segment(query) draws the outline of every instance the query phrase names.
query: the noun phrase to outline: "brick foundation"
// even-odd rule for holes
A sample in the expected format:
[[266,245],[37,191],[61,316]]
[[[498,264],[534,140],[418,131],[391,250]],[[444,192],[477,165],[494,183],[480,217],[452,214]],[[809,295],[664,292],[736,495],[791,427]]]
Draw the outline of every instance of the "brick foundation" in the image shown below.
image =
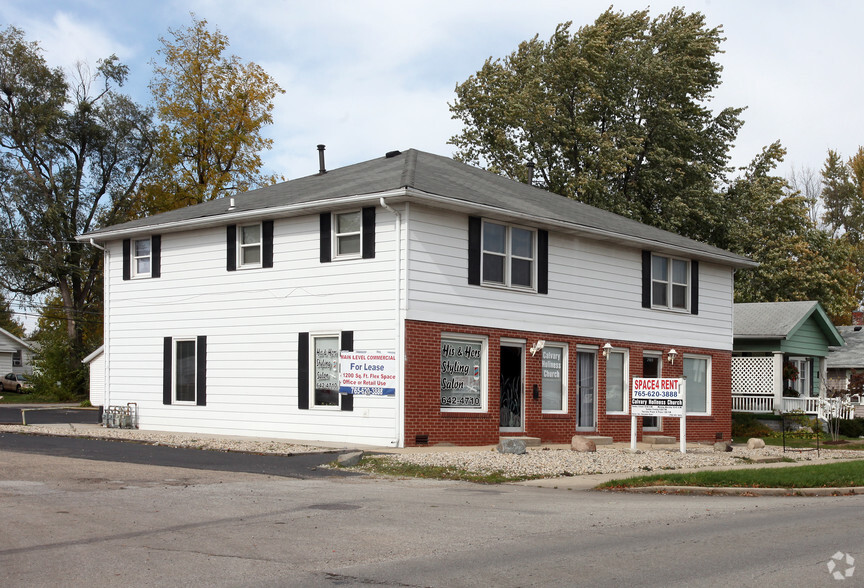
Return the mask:
[[[595,431],[579,431],[580,434],[609,436],[620,442],[629,441],[631,416],[627,415],[607,415],[605,401],[605,361],[600,350],[607,341],[614,347],[629,349],[629,379],[641,375],[644,351],[662,352],[665,358],[668,346],[626,341],[603,340],[544,333],[495,329],[432,322],[406,321],[405,409],[405,446],[428,444],[450,443],[458,445],[496,444],[499,438],[500,388],[500,353],[501,339],[525,339],[524,432],[505,435],[539,437],[545,443],[568,443],[576,432],[577,382],[576,351],[578,344],[597,348],[597,425]],[[441,390],[441,333],[474,335],[488,337],[488,360],[483,375],[487,378],[488,398],[485,412],[445,412],[440,408]],[[731,352],[708,349],[677,347],[678,357],[672,366],[664,360],[662,377],[681,377],[683,368],[683,354],[690,353],[711,357],[711,416],[687,416],[687,441],[714,441],[718,435],[725,440],[731,438]],[[537,399],[533,398],[533,387],[543,388],[540,356],[533,357],[526,349],[539,340],[569,344],[566,415],[542,413],[542,388]],[[663,418],[661,431],[650,433],[678,437],[680,424],[678,418]],[[637,438],[642,439],[641,418],[638,422]]]

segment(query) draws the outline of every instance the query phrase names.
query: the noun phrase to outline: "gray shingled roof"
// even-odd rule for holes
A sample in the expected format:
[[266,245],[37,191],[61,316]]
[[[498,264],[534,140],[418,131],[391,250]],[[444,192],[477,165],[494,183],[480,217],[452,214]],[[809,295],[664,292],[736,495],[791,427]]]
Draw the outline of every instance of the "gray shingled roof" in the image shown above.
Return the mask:
[[181,230],[223,222],[228,225],[235,218],[249,218],[252,214],[287,216],[300,210],[311,211],[317,203],[322,211],[349,197],[356,205],[357,197],[368,196],[371,203],[383,193],[401,191],[393,197],[461,210],[474,210],[476,214],[500,214],[528,220],[537,225],[654,248],[685,252],[693,257],[718,261],[736,267],[754,267],[756,263],[742,256],[625,218],[544,190],[520,183],[449,158],[411,149],[389,157],[384,157],[234,195],[235,208],[229,211],[228,200],[224,198],[93,231],[79,238],[103,241],[147,232]]
[[734,305],[733,336],[737,339],[785,339],[793,335],[799,326],[809,317],[813,315],[829,342],[834,339],[840,343],[840,337],[835,328],[817,301],[790,301],[788,302],[749,303],[738,303]]
[[864,368],[864,331],[861,327],[845,326],[839,326],[837,329],[845,340],[845,346],[839,347],[829,347],[829,354],[827,358],[827,367],[832,368],[855,368],[860,369]]

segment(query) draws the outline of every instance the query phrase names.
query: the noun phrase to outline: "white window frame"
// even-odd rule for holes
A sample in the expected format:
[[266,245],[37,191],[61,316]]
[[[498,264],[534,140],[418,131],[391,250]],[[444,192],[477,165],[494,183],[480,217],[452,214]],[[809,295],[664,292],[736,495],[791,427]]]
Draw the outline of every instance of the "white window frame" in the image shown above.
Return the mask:
[[[562,396],[562,408],[559,410],[547,410],[542,408],[542,397],[541,400],[541,414],[568,414],[568,401],[569,395],[568,391],[569,373],[569,346],[567,343],[553,342],[546,342],[544,349],[548,347],[562,348],[562,364],[561,368],[562,388],[561,392]],[[542,355],[543,351],[541,349],[541,395],[546,391],[542,389],[543,373],[544,368]]]
[[310,376],[309,381],[309,409],[313,410],[328,411],[337,411],[341,410],[342,396],[336,388],[337,402],[335,405],[318,405],[315,401],[315,395],[317,380],[317,360],[316,340],[320,339],[335,338],[337,350],[337,357],[335,358],[337,383],[339,375],[339,353],[341,353],[341,332],[320,332],[318,333],[310,333],[309,338],[309,372]]
[[13,350],[11,358],[13,367],[22,367],[23,363],[23,352],[20,348],[15,350]]
[[[712,358],[710,355],[690,354],[685,353],[683,356],[682,362],[688,359],[695,360],[706,360],[706,411],[702,412],[695,412],[688,409],[686,414],[696,416],[709,416],[713,413],[711,412],[712,404]],[[682,364],[682,371],[683,369],[683,362]]]
[[[481,285],[487,286],[520,290],[530,292],[537,292],[538,240],[538,232],[535,228],[483,219],[481,224],[480,255]],[[485,249],[486,226],[490,224],[505,227],[505,253]],[[532,234],[531,246],[532,258],[514,255],[512,251],[512,235],[513,229],[523,230]],[[485,265],[484,260],[487,255],[502,257],[504,261],[504,271],[503,282],[487,280],[483,270]],[[512,284],[512,263],[514,259],[531,261],[531,285]]]
[[488,336],[474,335],[462,333],[441,333],[439,344],[439,378],[441,369],[440,362],[440,351],[441,343],[445,340],[457,341],[467,343],[481,343],[481,372],[480,376],[482,383],[480,391],[480,408],[440,407],[441,394],[440,385],[438,392],[438,400],[440,412],[454,412],[476,414],[488,413],[489,367]]
[[609,409],[607,392],[608,388],[608,357],[604,365],[604,377],[605,381],[604,398],[607,415],[629,415],[630,401],[629,353],[629,348],[612,348],[609,352],[610,356],[614,354],[623,355],[622,364],[622,375],[623,379],[622,384],[622,410],[620,411]]
[[[332,224],[332,260],[345,259],[357,259],[362,257],[363,247],[363,213],[362,209],[352,210],[332,213],[331,226]],[[339,217],[356,213],[359,219],[359,228],[357,231],[343,232],[339,233]],[[349,253],[340,253],[340,239],[355,236],[359,237],[359,244],[358,251]]]
[[[263,259],[263,224],[259,222],[257,223],[250,223],[241,225],[237,225],[236,239],[237,253],[237,269],[248,269],[261,268]],[[258,241],[254,243],[243,243],[243,228],[258,227]],[[258,248],[259,254],[257,263],[244,263],[244,249]]]
[[[678,312],[689,312],[690,304],[692,281],[692,267],[691,260],[684,258],[652,253],[651,258],[651,307],[657,309],[663,309]],[[673,272],[674,261],[680,261],[686,263],[687,271],[686,283],[677,282],[673,281],[674,272]],[[665,285],[667,302],[665,305],[655,302],[654,295],[654,283],[661,283]],[[674,286],[685,286],[684,307],[677,307],[673,306],[674,293]],[[667,275],[662,277],[654,274],[654,258],[662,258],[667,260]]]
[[[197,363],[198,359],[197,337],[189,337],[185,338],[174,338],[172,349],[172,404],[185,405],[197,405],[198,395],[197,381],[198,375]],[[177,396],[177,387],[178,367],[179,363],[178,358],[178,343],[192,342],[193,346],[193,356],[192,387],[194,394],[193,400],[179,400]]]
[[[148,278],[152,276],[153,260],[152,240],[149,236],[145,238],[131,240],[131,262],[132,278]],[[150,252],[146,255],[137,255],[137,244],[145,241],[149,244],[148,251]],[[138,269],[138,262],[145,259],[149,260],[149,271],[145,272],[140,272]]]

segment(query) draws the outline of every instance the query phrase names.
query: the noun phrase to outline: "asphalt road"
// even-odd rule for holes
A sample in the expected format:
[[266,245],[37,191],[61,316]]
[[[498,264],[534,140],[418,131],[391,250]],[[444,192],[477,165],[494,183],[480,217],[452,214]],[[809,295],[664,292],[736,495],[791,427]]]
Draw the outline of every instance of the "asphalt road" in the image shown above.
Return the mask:
[[57,436],[8,433],[0,433],[0,450],[92,460],[205,470],[252,473],[284,477],[305,478],[341,475],[355,475],[338,470],[322,469],[318,467],[336,459],[338,452],[299,454],[291,456],[196,450],[132,442]]
[[[64,406],[50,407],[46,405],[0,405],[0,424],[22,424],[22,418],[26,419],[26,424],[86,423],[99,423],[98,409],[88,408],[79,408],[72,406]],[[22,411],[24,411],[24,416],[22,417]]]
[[682,587],[747,586],[861,586],[864,568],[839,582],[831,572],[849,573],[846,554],[864,563],[864,496],[812,498],[788,497],[756,498],[652,495],[571,491],[515,485],[487,486],[465,483],[356,477],[294,477],[75,458],[0,447],[0,584],[11,586],[181,586],[499,586],[659,586]]

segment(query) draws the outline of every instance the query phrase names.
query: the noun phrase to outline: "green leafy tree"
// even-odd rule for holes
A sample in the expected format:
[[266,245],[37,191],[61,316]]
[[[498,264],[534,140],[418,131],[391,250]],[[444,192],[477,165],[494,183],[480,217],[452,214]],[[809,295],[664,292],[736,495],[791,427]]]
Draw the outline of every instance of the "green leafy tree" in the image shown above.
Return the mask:
[[[49,68],[37,43],[27,42],[22,31],[11,26],[0,33],[0,229],[5,238],[0,241],[0,272],[9,291],[26,296],[55,296],[61,301],[62,331],[70,357],[77,362],[86,353],[83,324],[89,317],[101,315],[100,281],[103,252],[88,244],[76,242],[76,237],[103,224],[109,224],[127,218],[139,184],[152,158],[151,114],[117,91],[126,78],[127,69],[113,56],[99,62],[95,72],[79,64],[77,79],[69,80],[60,69]],[[80,384],[74,383],[75,391],[82,392]]]
[[25,330],[24,326],[21,322],[15,315],[8,300],[4,296],[0,295],[0,327],[19,338],[24,339],[25,337]]
[[158,52],[163,61],[154,65],[154,76],[150,85],[159,118],[159,145],[153,174],[144,193],[143,212],[159,212],[211,200],[232,192],[246,190],[275,182],[276,178],[261,174],[262,163],[260,152],[271,147],[272,140],[263,136],[263,130],[272,123],[273,98],[285,91],[259,66],[225,54],[229,44],[228,38],[218,30],[208,30],[207,21],[193,17],[192,26],[169,30],[170,38],[161,38],[162,47]]
[[728,215],[718,245],[751,258],[760,263],[758,268],[737,271],[735,278],[735,301],[740,302],[762,302],[808,300],[819,300],[835,324],[842,324],[851,314],[862,294],[862,250],[848,239],[835,239],[817,228],[810,217],[807,198],[798,193],[790,193],[785,180],[773,173],[785,153],[779,143],[774,143],[763,151],[727,189],[725,196]]
[[708,102],[720,83],[721,66],[715,61],[723,39],[720,28],[707,28],[703,15],[675,9],[652,20],[646,10],[628,14],[606,11],[593,24],[571,32],[571,23],[560,24],[547,43],[535,36],[504,59],[488,59],[478,72],[456,87],[456,100],[449,106],[454,118],[461,121],[464,129],[450,140],[457,147],[456,158],[521,181],[527,181],[526,161],[536,162],[535,185],[646,223],[710,242],[724,212],[714,192],[727,173],[728,153],[740,126],[741,108],[723,108],[715,116]]
[[858,225],[864,221],[856,217],[864,216],[864,158],[864,152],[860,148],[856,158],[860,176],[857,195],[856,187],[852,174],[852,159],[845,163],[840,154],[830,149],[822,171],[823,187],[822,194],[825,210],[823,217],[824,221],[834,235],[848,233],[856,240],[860,240],[861,229]]

